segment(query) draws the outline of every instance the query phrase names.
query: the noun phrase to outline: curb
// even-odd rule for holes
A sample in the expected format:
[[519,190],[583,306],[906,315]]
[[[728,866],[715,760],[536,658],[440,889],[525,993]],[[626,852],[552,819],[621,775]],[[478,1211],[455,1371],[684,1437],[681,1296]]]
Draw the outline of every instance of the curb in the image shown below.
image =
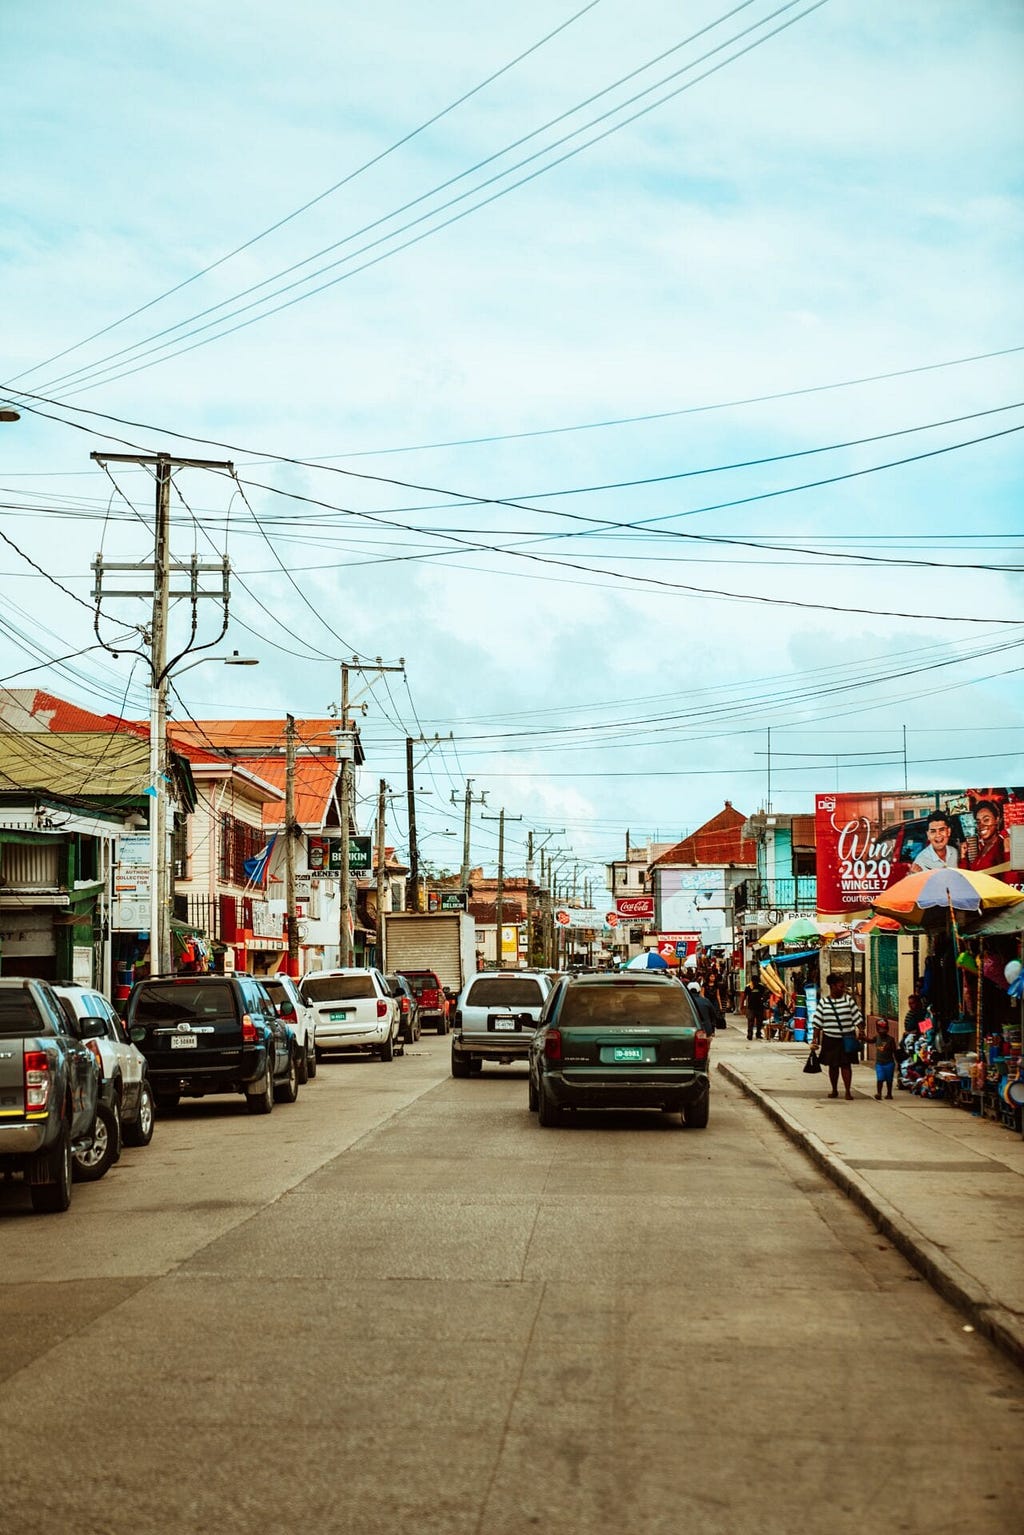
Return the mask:
[[1019,1368],[1024,1369],[1024,1325],[991,1296],[981,1283],[955,1262],[944,1250],[913,1227],[902,1213],[879,1194],[866,1180],[848,1167],[819,1137],[796,1121],[784,1108],[730,1064],[719,1060],[716,1069],[743,1092],[870,1218],[880,1232],[901,1252],[943,1298],[965,1315],[974,1327]]

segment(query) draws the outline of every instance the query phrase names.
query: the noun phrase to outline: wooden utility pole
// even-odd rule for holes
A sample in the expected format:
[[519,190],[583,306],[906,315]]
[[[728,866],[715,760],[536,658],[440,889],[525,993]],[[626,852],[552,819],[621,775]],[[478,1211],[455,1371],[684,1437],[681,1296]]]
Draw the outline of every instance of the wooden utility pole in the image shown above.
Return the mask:
[[[187,467],[223,470],[235,475],[232,462],[181,458],[166,454],[118,454],[92,451],[90,458],[99,464],[122,463],[153,468],[156,491],[154,558],[152,566],[130,562],[107,562],[100,556],[93,562],[97,636],[102,602],[113,597],[152,597],[152,616],[149,634],[150,686],[149,820],[150,828],[150,974],[166,973],[171,970],[170,915],[171,902],[170,855],[171,818],[168,813],[167,780],[167,692],[173,667],[192,650],[196,632],[196,609],[199,599],[214,598],[223,602],[222,627],[214,643],[226,633],[228,625],[228,559],[216,565],[200,564],[194,556],[188,565],[172,561],[170,549],[170,494],[173,469]],[[168,659],[168,619],[171,596],[192,601],[192,640],[179,654]],[[105,575],[152,571],[152,591],[104,588]],[[221,591],[217,593],[199,590],[199,575],[211,571],[221,572]],[[191,577],[189,589],[171,591],[171,575],[187,572]]]
[[376,939],[376,967],[383,972],[386,968],[386,944],[384,914],[384,896],[386,880],[385,818],[387,783],[383,778],[379,782],[376,834],[376,882],[377,904]]
[[351,898],[351,879],[349,866],[350,842],[351,762],[354,755],[355,731],[349,727],[349,667],[343,662],[341,668],[341,710],[342,732],[339,742],[341,753],[340,788],[341,814],[341,859],[340,880],[339,943],[340,967],[346,968],[352,965]]
[[406,738],[406,768],[410,870],[409,883],[406,894],[406,908],[415,911],[419,905],[419,862],[416,826],[414,764],[413,754],[414,742],[413,738]]
[[504,834],[506,820],[522,821],[522,816],[508,817],[503,806],[497,817],[483,815],[483,819],[499,820],[498,867],[495,910],[496,916],[497,951],[497,969],[503,968],[503,919],[504,897]]
[[[472,779],[467,779],[464,799],[463,853],[460,874],[460,888],[468,894],[470,869],[471,817],[471,810],[474,803],[482,805],[486,803],[487,791],[482,791],[477,797],[472,794]],[[451,803],[455,804],[459,800],[453,789],[451,795]]]
[[299,940],[295,892],[295,837],[296,833],[295,812],[295,719],[289,713],[286,717],[285,741],[286,745],[285,849],[287,968],[288,974],[293,977],[299,975]]

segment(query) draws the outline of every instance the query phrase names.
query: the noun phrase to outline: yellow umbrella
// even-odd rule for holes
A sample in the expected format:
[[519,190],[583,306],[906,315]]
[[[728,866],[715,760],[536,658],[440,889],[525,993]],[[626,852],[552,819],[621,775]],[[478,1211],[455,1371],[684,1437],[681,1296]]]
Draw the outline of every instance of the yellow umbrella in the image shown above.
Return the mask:
[[773,927],[757,940],[757,946],[761,947],[784,942],[795,942],[818,938],[833,937],[844,929],[844,924],[838,920],[830,924],[808,917],[787,918]]

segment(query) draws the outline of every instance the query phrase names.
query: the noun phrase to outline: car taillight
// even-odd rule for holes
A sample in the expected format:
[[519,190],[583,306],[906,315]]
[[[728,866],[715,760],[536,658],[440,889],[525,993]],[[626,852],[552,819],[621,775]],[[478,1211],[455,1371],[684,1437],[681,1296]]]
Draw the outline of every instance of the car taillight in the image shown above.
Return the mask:
[[252,1043],[256,1041],[257,1037],[257,1032],[255,1024],[251,1016],[247,1013],[242,1015],[241,1022],[241,1032],[243,1043]]
[[51,1076],[49,1059],[45,1051],[25,1051],[24,1056],[24,1074],[25,1108],[26,1113],[44,1113],[48,1106],[51,1084]]
[[377,1000],[377,1017],[380,1019],[386,1017],[388,1011],[386,1002],[382,1000]]
[[85,1041],[86,1047],[94,1056],[98,1065],[100,1078],[102,1081],[104,1073],[102,1057],[97,1040],[93,1039]]
[[562,1058],[562,1037],[560,1031],[556,1028],[546,1030],[544,1038],[544,1054],[547,1059],[559,1062]]
[[709,1057],[710,1038],[703,1029],[698,1029],[695,1034],[694,1045],[695,1060],[705,1060]]
[[400,1006],[402,1014],[408,1013],[409,1009],[409,998],[403,995],[400,1000]]
[[454,1027],[456,1031],[461,1030],[463,1022],[462,1015],[460,1010],[456,1010],[454,1017]]

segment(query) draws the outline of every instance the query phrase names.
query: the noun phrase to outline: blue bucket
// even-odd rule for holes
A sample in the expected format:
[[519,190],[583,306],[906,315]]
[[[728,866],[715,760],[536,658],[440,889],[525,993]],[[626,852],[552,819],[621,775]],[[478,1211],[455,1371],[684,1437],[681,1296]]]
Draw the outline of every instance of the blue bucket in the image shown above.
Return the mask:
[[794,1028],[792,1032],[793,1034],[793,1039],[797,1042],[806,1042],[807,1033],[806,1029],[800,1028]]

